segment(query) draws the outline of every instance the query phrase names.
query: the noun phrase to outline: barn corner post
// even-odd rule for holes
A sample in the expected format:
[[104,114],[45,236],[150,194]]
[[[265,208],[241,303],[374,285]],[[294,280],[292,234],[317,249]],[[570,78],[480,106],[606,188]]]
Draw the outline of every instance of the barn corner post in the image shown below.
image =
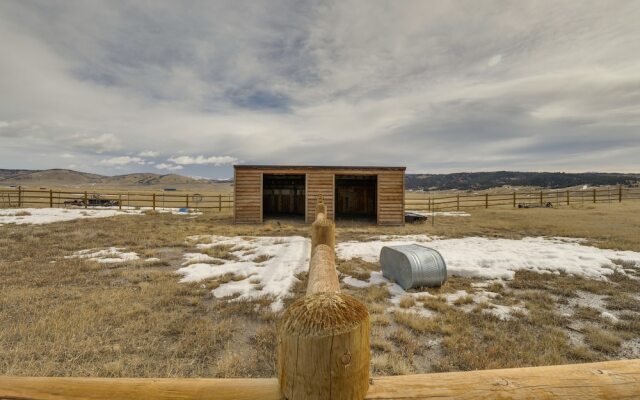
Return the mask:
[[278,332],[278,379],[282,398],[289,400],[307,399],[312,400],[328,399],[339,400],[364,399],[369,386],[370,352],[369,338],[370,324],[368,311],[363,304],[351,296],[341,293],[335,262],[335,225],[327,217],[327,206],[319,199],[316,209],[316,219],[312,227],[312,244],[307,291],[305,296],[295,301],[283,313]]

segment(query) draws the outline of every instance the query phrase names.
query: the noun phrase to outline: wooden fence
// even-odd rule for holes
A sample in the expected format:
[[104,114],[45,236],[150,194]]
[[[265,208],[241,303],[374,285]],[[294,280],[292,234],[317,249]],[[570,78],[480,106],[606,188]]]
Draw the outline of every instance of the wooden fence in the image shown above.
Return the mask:
[[[196,208],[221,212],[233,209],[234,199],[232,193],[182,193],[170,192],[86,191],[29,189],[19,188],[0,189],[0,208],[23,207],[91,207],[103,205],[120,208],[143,207],[152,209],[159,208]],[[625,201],[640,200],[640,188],[620,187],[593,188],[581,190],[561,190],[515,191],[511,192],[444,195],[416,192],[407,192],[405,199],[405,210],[422,212],[431,211],[459,211],[472,208],[507,207],[517,207],[521,205],[529,207],[550,205],[556,207],[583,204],[619,203]]]
[[147,208],[151,209],[162,208],[194,208],[217,211],[229,210],[233,208],[233,195],[228,193],[182,193],[170,192],[88,191],[67,191],[18,188],[12,189],[6,189],[0,190],[0,208],[21,207],[29,208],[58,207],[80,207],[89,208],[94,207],[137,208]]
[[199,399],[238,400],[261,399],[267,400],[362,399],[565,399],[640,399],[640,359],[584,364],[399,376],[369,378],[370,347],[369,340],[370,319],[366,307],[355,298],[341,293],[335,263],[335,228],[333,222],[327,219],[324,205],[318,204],[316,221],[312,224],[312,246],[306,295],[292,303],[283,313],[278,329],[278,379],[129,379],[22,377],[0,376],[0,399],[60,400],[103,399],[120,400],[143,399]]
[[415,192],[408,192],[405,198],[405,210],[410,211],[459,211],[471,208],[486,208],[499,206],[506,207],[544,207],[548,205],[555,207],[585,204],[618,203],[630,200],[640,200],[640,188],[618,187],[591,188],[580,190],[550,190],[528,191],[517,191],[497,193],[484,193],[444,195]]

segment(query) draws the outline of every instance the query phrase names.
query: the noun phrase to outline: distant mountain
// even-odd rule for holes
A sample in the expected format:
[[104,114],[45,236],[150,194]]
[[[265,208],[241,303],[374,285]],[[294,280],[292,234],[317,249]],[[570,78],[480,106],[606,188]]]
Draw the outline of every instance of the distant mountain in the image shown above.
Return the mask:
[[604,185],[638,185],[640,181],[640,174],[600,173],[572,173],[550,172],[521,172],[498,171],[494,172],[461,173],[441,174],[406,174],[406,189],[441,190],[453,189],[466,190],[479,190],[504,186],[530,186],[550,188],[559,188],[583,185],[599,186]]
[[216,182],[205,179],[196,179],[175,174],[168,174],[164,175],[151,173],[137,173],[113,176],[107,176],[81,172],[65,169],[33,170],[16,170],[0,169],[0,185],[47,186],[76,186],[87,185],[110,186],[148,186],[152,187],[167,186],[191,186],[216,185]]
[[[600,173],[548,173],[498,171],[492,172],[438,174],[407,174],[405,185],[406,189],[441,190],[455,189],[464,190],[479,190],[503,186],[530,186],[550,188],[559,188],[583,185],[597,186],[604,185],[640,185],[640,174]],[[137,173],[113,176],[107,176],[62,169],[36,170],[16,170],[0,169],[0,185],[47,186],[81,186],[85,185],[113,187],[145,187],[157,189],[166,187],[210,189],[215,190],[232,187],[233,180],[200,179],[173,174]]]

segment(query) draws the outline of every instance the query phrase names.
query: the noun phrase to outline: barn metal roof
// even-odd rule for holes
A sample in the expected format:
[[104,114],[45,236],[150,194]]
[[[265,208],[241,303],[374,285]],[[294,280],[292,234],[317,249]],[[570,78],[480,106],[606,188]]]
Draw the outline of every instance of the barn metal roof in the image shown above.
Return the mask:
[[329,166],[307,165],[234,165],[234,169],[286,169],[309,170],[392,170],[405,171],[407,167],[401,166]]

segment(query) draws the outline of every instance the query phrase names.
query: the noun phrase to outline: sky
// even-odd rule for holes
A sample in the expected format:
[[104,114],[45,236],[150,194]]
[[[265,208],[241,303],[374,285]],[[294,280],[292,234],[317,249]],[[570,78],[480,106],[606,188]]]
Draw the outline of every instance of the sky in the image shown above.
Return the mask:
[[144,171],[212,178],[231,178],[233,164],[375,165],[406,166],[409,173],[439,173],[494,170],[640,172],[640,1],[380,1],[372,0],[304,1],[109,1],[3,0],[0,9],[0,168],[23,169],[67,168],[110,175]]

